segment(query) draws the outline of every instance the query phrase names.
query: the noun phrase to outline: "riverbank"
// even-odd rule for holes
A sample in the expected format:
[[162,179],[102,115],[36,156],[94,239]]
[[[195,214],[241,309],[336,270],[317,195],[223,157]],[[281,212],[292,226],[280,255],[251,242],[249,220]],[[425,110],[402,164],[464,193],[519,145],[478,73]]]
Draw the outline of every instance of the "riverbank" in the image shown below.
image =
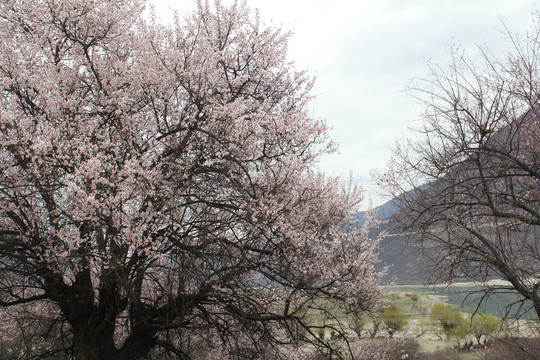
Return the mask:
[[508,282],[501,279],[495,279],[485,282],[466,282],[444,283],[425,285],[395,285],[386,287],[386,291],[408,291],[422,293],[432,296],[440,296],[442,301],[455,306],[461,311],[467,313],[473,313],[477,312],[488,313],[499,318],[506,318],[530,320],[535,319],[535,313],[532,309],[531,305],[523,301],[523,298],[514,291]]

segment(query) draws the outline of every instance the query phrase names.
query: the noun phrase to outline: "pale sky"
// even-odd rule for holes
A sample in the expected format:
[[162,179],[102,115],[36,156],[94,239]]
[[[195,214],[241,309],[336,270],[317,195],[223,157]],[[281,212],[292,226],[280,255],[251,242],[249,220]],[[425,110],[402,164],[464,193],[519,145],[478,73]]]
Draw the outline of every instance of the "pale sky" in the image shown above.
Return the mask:
[[[394,142],[405,135],[407,129],[420,111],[414,100],[403,91],[412,80],[426,75],[426,61],[444,64],[450,59],[447,50],[449,44],[461,45],[472,58],[478,54],[477,45],[486,45],[502,55],[511,47],[503,33],[503,21],[510,30],[524,34],[532,25],[532,13],[540,8],[540,0],[309,0],[247,0],[248,6],[258,8],[264,21],[278,25],[294,33],[289,45],[289,59],[294,60],[299,68],[308,69],[317,79],[314,91],[316,98],[311,107],[312,116],[324,118],[332,128],[331,137],[339,143],[339,153],[322,159],[320,166],[327,174],[348,177],[351,170],[355,181],[367,190],[367,197],[372,198],[374,204],[380,204],[370,174],[373,169],[382,169],[389,157]],[[194,9],[195,0],[154,0],[158,13],[166,14],[169,8],[176,9],[181,13]]]

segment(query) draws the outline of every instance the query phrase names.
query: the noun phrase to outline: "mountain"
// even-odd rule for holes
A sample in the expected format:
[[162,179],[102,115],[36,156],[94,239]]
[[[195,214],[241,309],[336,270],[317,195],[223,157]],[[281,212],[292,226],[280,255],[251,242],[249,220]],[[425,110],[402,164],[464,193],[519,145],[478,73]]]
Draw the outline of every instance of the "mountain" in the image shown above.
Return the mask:
[[[421,250],[408,244],[409,240],[413,241],[412,235],[399,232],[394,225],[392,217],[398,210],[395,204],[395,200],[391,200],[375,209],[377,216],[386,222],[373,232],[373,236],[377,236],[384,232],[385,233],[378,247],[379,258],[380,262],[377,265],[377,270],[387,269],[385,274],[382,278],[382,282],[387,285],[392,284],[398,285],[411,284],[421,284],[426,282],[429,278],[428,273],[423,265],[427,260],[423,255]],[[359,226],[363,225],[366,212],[359,212],[355,216],[359,221]]]

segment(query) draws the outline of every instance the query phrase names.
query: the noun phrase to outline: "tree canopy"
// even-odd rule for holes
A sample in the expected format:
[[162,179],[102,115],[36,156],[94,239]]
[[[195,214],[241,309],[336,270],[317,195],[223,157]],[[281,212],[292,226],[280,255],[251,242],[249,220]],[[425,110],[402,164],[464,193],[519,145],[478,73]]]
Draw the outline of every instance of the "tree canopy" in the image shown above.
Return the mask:
[[369,308],[375,299],[374,242],[368,238],[368,227],[359,230],[348,222],[363,196],[358,188],[324,176],[314,167],[320,155],[334,150],[324,121],[312,118],[307,111],[313,79],[285,59],[289,34],[264,24],[243,2],[226,7],[219,3],[199,2],[195,13],[166,26],[143,14],[145,1],[71,0],[7,0],[0,3],[0,279],[0,304],[5,310],[5,331],[18,331],[14,324],[30,320],[23,314],[36,313],[55,325],[57,341],[33,347],[31,356],[57,358],[64,355],[80,359],[133,359],[156,356],[186,359],[300,358],[306,345],[332,352],[338,351],[317,337],[306,314],[325,299]]

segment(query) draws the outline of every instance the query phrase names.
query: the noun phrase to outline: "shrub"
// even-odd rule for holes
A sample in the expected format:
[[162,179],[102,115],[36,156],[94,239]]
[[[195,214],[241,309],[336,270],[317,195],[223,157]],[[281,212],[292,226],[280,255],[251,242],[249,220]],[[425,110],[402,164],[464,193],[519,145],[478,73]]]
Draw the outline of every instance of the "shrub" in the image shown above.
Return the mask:
[[462,335],[462,331],[458,331],[464,326],[464,319],[462,313],[454,308],[452,305],[441,303],[433,305],[430,315],[430,319],[438,323],[442,328],[448,338],[453,336],[457,336]]
[[500,329],[500,321],[494,316],[490,314],[482,313],[477,313],[479,314],[470,315],[467,320],[470,326],[470,333],[474,335],[477,340],[478,344],[480,344],[481,338],[484,334],[486,336],[495,332]]
[[408,325],[409,321],[406,315],[402,314],[397,308],[392,307],[385,310],[382,314],[381,319],[385,324],[387,328],[388,332],[391,338],[397,332],[401,331]]
[[498,339],[491,342],[490,350],[486,353],[486,360],[535,360],[540,359],[540,338],[501,338],[503,339]]
[[412,292],[414,293],[407,293],[406,296],[410,298],[413,302],[417,302],[419,300],[420,296],[420,294],[418,293]]

